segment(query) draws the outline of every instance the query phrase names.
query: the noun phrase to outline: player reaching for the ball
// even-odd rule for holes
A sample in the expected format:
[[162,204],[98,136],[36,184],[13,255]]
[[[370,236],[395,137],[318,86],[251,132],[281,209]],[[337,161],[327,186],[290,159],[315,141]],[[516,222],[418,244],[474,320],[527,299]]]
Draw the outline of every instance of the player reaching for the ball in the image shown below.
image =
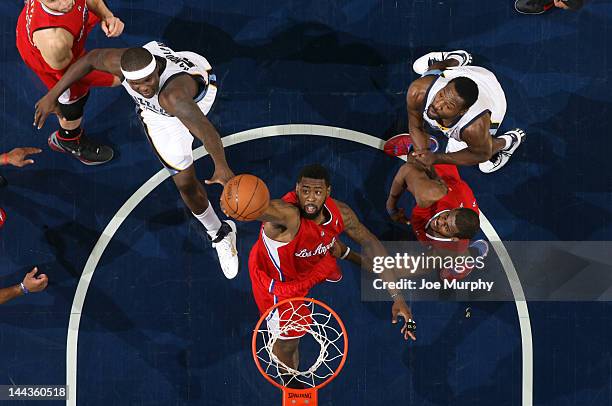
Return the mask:
[[57,99],[66,89],[93,70],[108,72],[119,78],[124,88],[137,104],[146,135],[153,149],[162,163],[170,172],[183,200],[192,213],[203,225],[217,252],[225,276],[230,279],[237,275],[239,267],[236,245],[236,227],[232,221],[221,222],[208,200],[206,191],[196,176],[193,162],[192,145],[194,136],[201,140],[215,163],[214,174],[207,184],[219,183],[223,185],[234,176],[226,161],[224,150],[219,134],[206,116],[213,104],[217,93],[216,78],[209,63],[203,56],[190,52],[176,52],[160,43],[153,41],[140,48],[118,49],[94,49],[71,66],[61,79],[36,105],[35,124],[41,126],[48,115],[53,112],[57,113]]
[[[272,200],[263,213],[256,218],[263,222],[258,240],[252,248],[249,258],[249,269],[254,297],[261,314],[277,302],[287,298],[304,297],[313,286],[326,280],[336,282],[340,280],[342,275],[335,257],[359,261],[360,256],[339,242],[338,237],[343,231],[353,240],[361,245],[364,258],[386,255],[386,251],[378,239],[362,224],[349,206],[330,197],[331,187],[328,171],[319,164],[304,167],[298,176],[295,191],[290,192],[278,200]],[[306,332],[291,331],[276,342],[273,351],[283,363],[295,369],[298,365],[298,349],[299,339]],[[416,340],[411,311],[399,291],[389,291],[394,302],[392,307],[393,323],[397,322],[398,316],[403,316],[405,323],[401,331],[406,339]],[[276,309],[267,322],[270,329],[274,330],[274,323],[279,323],[278,317],[285,309]],[[222,197],[221,204],[225,213],[231,216],[238,212],[228,207]],[[385,271],[381,276],[386,280],[393,280],[394,276]],[[331,250],[336,250],[334,257]]]

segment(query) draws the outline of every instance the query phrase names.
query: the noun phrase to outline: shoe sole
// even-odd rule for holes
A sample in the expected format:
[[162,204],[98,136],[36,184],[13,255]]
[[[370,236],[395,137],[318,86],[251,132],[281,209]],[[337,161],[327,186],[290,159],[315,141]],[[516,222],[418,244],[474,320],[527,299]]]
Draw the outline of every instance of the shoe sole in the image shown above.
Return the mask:
[[50,148],[54,151],[66,154],[71,156],[78,160],[82,163],[88,166],[95,166],[103,164],[108,162],[112,160],[114,156],[114,152],[108,160],[102,161],[89,161],[83,158],[81,158],[66,150],[59,145],[52,141],[52,135],[48,137],[48,144]]
[[[422,56],[415,60],[412,66],[415,73],[422,75],[427,72],[429,68],[429,63],[424,72],[420,72],[420,69],[416,69],[417,65],[422,65],[424,58],[428,57],[428,55],[435,54],[442,54],[445,56],[456,54],[467,55],[467,62],[466,62],[457,66],[468,66],[473,62],[473,58],[472,54],[464,50],[456,50],[452,51],[436,51],[428,53]],[[428,62],[430,58],[427,58]],[[446,59],[441,59],[444,60]]]
[[552,2],[544,6],[544,7],[543,11],[535,13],[529,13],[519,10],[517,6],[518,0],[516,0],[514,6],[515,10],[519,13],[525,15],[539,15],[544,13],[548,11],[553,8],[554,4]]

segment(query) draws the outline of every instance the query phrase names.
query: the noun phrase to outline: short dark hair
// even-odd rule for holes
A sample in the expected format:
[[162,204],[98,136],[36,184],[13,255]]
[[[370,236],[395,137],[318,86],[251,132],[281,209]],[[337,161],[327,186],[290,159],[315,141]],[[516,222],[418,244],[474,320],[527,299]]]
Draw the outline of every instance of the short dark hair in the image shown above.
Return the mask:
[[151,62],[153,56],[147,49],[140,47],[138,48],[130,48],[126,50],[123,54],[121,58],[120,64],[122,69],[126,71],[136,71],[145,67]]
[[302,168],[298,176],[297,182],[300,182],[303,178],[320,179],[324,179],[326,186],[330,186],[330,176],[328,170],[323,166],[319,164],[312,164],[306,166]]
[[477,101],[479,94],[478,86],[474,81],[466,77],[457,77],[448,82],[454,84],[457,92],[459,96],[464,102],[464,108],[468,109],[470,107]]
[[458,232],[455,237],[462,239],[472,239],[480,229],[480,225],[479,218],[478,214],[473,210],[466,208],[459,208],[456,213],[455,222]]

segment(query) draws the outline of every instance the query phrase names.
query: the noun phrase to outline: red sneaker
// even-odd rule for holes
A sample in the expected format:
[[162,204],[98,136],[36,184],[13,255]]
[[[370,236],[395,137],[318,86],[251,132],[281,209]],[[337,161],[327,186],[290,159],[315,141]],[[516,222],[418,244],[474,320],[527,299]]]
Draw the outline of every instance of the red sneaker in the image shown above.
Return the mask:
[[341,269],[340,271],[340,267],[336,267],[336,269],[334,271],[327,275],[326,281],[329,282],[335,283],[340,281],[342,279],[343,275]]
[[[407,156],[412,146],[412,139],[408,133],[403,133],[395,136],[386,141],[383,148],[384,152],[388,155],[395,157]],[[433,137],[430,136],[430,150],[433,152],[437,152],[439,145],[438,141]]]
[[4,224],[6,219],[6,215],[5,211],[1,208],[0,209],[0,229]]

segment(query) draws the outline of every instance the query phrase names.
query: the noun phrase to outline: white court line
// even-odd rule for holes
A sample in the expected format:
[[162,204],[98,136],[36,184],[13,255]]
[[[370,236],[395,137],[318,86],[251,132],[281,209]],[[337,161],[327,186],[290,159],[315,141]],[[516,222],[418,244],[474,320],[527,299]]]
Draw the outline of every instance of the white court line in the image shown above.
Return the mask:
[[[67,340],[66,369],[66,381],[69,388],[69,398],[65,403],[69,406],[77,406],[77,365],[79,324],[87,291],[98,263],[108,244],[125,219],[146,196],[171,175],[163,168],[143,184],[123,205],[107,225],[92,251],[85,265],[76,290],[69,320]],[[523,364],[522,369],[522,406],[532,406],[533,380],[533,347],[529,314],[522,287],[510,256],[490,222],[481,212],[481,228],[494,247],[508,277],[515,299],[521,331]],[[336,138],[355,142],[382,150],[385,141],[367,134],[342,128],[321,125],[289,124],[257,128],[233,134],[222,138],[224,147],[264,138],[288,135],[309,135]],[[208,154],[203,146],[194,150],[194,160],[200,159]]]

